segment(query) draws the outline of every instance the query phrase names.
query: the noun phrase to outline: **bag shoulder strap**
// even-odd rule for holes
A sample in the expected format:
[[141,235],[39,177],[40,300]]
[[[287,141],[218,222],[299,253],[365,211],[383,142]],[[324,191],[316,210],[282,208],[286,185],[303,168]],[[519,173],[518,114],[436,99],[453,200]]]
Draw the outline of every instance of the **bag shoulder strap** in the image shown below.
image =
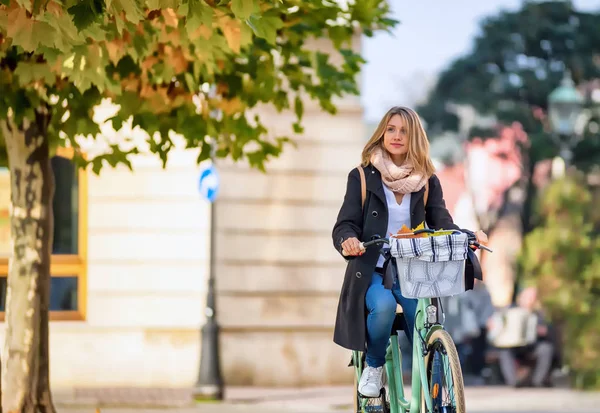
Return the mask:
[[[360,164],[357,168],[359,173],[361,184],[361,208],[364,208],[364,205],[366,197],[366,180],[365,176],[364,171],[361,165]],[[428,201],[429,185],[429,181],[428,179],[425,185],[424,200],[424,206],[426,207]]]
[[364,205],[366,197],[366,180],[365,176],[364,171],[361,165],[360,164],[357,168],[359,172],[361,184],[361,208],[364,208]]

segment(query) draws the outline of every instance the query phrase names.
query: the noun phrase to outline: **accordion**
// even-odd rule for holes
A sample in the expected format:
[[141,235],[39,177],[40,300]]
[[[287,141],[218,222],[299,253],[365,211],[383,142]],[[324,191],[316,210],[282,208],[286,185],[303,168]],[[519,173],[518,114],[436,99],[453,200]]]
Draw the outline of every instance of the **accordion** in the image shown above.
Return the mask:
[[537,336],[538,314],[523,308],[515,307],[501,310],[496,313],[492,317],[493,322],[491,330],[488,333],[488,339],[493,346],[499,348],[511,348],[527,346],[535,343]]

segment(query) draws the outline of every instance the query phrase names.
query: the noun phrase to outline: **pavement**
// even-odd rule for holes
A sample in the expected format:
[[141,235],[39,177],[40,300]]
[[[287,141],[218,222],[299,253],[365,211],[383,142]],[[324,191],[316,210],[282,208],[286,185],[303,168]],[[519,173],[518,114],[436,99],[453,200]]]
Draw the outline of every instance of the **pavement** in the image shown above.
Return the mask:
[[[59,390],[54,390],[54,400],[59,413],[113,413],[132,413],[168,411],[170,413],[242,413],[250,411],[268,413],[282,412],[311,413],[330,413],[351,412],[352,386],[292,388],[229,387],[225,389],[225,401],[194,403],[191,389],[108,388]],[[470,387],[466,389],[467,407],[468,413],[539,413],[600,413],[600,393],[580,392],[562,388],[546,389],[514,389],[498,386],[491,387]]]

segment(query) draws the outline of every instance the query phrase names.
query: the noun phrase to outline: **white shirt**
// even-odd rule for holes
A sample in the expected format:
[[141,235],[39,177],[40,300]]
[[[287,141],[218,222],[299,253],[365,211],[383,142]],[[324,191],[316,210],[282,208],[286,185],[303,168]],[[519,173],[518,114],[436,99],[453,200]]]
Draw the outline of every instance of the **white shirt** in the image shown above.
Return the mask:
[[[405,224],[410,230],[411,226],[411,219],[410,210],[411,194],[409,193],[404,195],[401,205],[398,203],[394,194],[384,183],[383,188],[385,193],[388,209],[388,224],[386,233],[383,237],[388,237],[392,234],[397,233]],[[376,267],[382,267],[385,259],[380,255]]]

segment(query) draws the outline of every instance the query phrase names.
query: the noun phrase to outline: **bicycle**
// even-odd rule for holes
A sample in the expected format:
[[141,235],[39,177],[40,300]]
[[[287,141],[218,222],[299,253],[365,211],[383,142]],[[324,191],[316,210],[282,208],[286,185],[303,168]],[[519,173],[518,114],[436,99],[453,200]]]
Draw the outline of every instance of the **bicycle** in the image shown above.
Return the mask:
[[[397,312],[387,349],[384,373],[384,384],[378,398],[367,398],[358,393],[358,384],[362,373],[366,355],[359,351],[353,351],[350,366],[354,366],[354,413],[372,413],[376,412],[387,413],[465,413],[466,409],[462,371],[456,347],[450,335],[443,327],[443,309],[441,323],[438,314],[438,307],[432,303],[432,297],[419,297],[416,293],[418,299],[413,336],[411,394],[410,400],[405,399],[402,369],[402,359],[398,339],[398,331],[399,313]],[[474,233],[467,231],[435,231],[428,228],[404,234],[399,234],[390,238],[400,240],[407,236],[425,234],[435,237],[439,234],[450,235],[466,234],[467,241],[466,248],[486,250],[492,252],[489,248],[477,242]],[[446,405],[441,396],[440,381],[446,382],[452,378],[452,393],[456,396],[451,405]],[[361,249],[380,244],[391,244],[389,238],[379,238],[361,244]],[[450,374],[437,376],[434,380],[434,368],[441,364],[445,369],[450,368]],[[379,405],[370,405],[370,403],[379,399]],[[463,259],[462,275],[464,281],[464,261]],[[391,255],[384,255],[389,260]],[[389,250],[383,254],[391,254]],[[428,393],[422,389],[429,389]]]

